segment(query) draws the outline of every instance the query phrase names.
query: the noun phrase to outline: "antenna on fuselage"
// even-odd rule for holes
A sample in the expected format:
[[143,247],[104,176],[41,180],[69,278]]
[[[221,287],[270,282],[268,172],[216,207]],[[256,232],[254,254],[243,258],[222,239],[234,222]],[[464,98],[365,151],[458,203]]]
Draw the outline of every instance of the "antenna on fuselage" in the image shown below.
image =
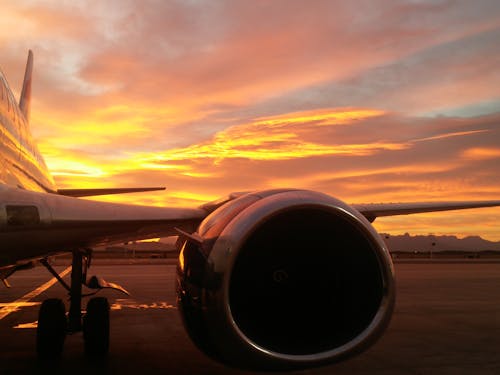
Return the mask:
[[33,54],[31,50],[29,50],[23,84],[22,91],[20,96],[19,107],[28,122],[29,122],[31,96],[32,69],[33,67]]

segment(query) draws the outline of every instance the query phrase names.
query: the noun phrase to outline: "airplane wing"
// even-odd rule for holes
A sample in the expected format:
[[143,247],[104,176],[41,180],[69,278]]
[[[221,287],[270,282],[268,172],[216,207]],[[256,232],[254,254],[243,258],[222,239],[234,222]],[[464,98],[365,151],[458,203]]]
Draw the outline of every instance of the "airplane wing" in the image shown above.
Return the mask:
[[128,193],[143,192],[152,191],[165,190],[165,187],[141,187],[139,188],[100,188],[78,189],[58,189],[57,193],[61,195],[73,197],[84,197],[104,195],[121,194]]
[[48,255],[84,248],[136,240],[177,235],[176,228],[192,233],[209,213],[205,209],[197,208],[156,207],[93,201],[58,195],[29,191],[0,185],[0,242],[3,248],[16,248],[15,252],[0,252],[0,266],[13,264],[20,260],[39,259]]
[[500,200],[490,200],[488,201],[460,201],[438,202],[425,202],[403,203],[388,203],[366,204],[353,204],[352,206],[365,216],[372,223],[377,217],[403,215],[432,212],[478,208],[500,206]]
[[[350,205],[362,214],[372,223],[378,217],[403,215],[443,211],[468,209],[500,206],[500,200],[487,200],[485,201],[463,201],[419,202],[395,203],[379,203],[357,204]],[[242,196],[249,193],[247,190],[246,192],[234,192],[222,198],[205,204],[200,207],[209,213],[229,202]]]

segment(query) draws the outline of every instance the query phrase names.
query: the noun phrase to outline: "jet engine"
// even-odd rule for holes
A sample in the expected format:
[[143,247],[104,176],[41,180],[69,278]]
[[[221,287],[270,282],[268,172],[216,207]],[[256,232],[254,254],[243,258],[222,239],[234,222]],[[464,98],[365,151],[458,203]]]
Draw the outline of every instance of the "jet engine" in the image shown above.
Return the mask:
[[392,314],[395,297],[394,273],[390,256],[383,242],[373,227],[358,211],[339,200],[323,194],[304,190],[272,190],[244,195],[218,208],[205,219],[194,234],[187,235],[179,256],[177,287],[179,308],[186,328],[194,343],[209,356],[225,364],[245,369],[286,369],[312,367],[340,360],[366,349],[384,332]]

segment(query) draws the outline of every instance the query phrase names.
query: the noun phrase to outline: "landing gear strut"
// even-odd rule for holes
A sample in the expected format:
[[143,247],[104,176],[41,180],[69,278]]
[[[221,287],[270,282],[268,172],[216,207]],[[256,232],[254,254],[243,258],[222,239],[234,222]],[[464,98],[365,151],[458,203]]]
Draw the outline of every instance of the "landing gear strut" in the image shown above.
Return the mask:
[[83,274],[87,272],[83,268],[83,256],[81,252],[75,250],[73,251],[71,276],[70,299],[70,305],[68,317],[68,331],[72,333],[81,331],[82,321],[81,305],[82,293]]
[[[82,298],[91,295],[104,288],[111,288],[129,294],[126,290],[116,284],[109,283],[94,276],[87,281],[87,271],[90,266],[91,256],[91,250],[75,250],[72,254],[72,261],[71,284],[69,285],[63,280],[45,259],[41,262],[58,280],[69,293],[69,300],[70,304],[68,316],[66,320],[65,307],[62,299],[49,299],[44,301],[40,309],[37,332],[37,353],[40,358],[49,359],[57,358],[61,355],[66,334],[73,334],[83,330],[86,354],[96,357],[102,357],[108,354],[109,348],[109,315],[110,309],[108,301],[105,297],[92,297],[87,304],[87,310],[84,316],[81,310]],[[97,291],[86,295],[82,295],[82,284]]]

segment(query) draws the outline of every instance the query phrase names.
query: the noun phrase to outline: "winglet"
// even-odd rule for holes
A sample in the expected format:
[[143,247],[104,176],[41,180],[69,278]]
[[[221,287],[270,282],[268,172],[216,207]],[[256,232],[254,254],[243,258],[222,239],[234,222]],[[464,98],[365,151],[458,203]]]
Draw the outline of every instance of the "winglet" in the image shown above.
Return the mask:
[[19,107],[28,122],[29,122],[31,96],[32,69],[33,67],[33,54],[31,50],[29,50],[25,73],[24,78],[22,90],[19,103]]

